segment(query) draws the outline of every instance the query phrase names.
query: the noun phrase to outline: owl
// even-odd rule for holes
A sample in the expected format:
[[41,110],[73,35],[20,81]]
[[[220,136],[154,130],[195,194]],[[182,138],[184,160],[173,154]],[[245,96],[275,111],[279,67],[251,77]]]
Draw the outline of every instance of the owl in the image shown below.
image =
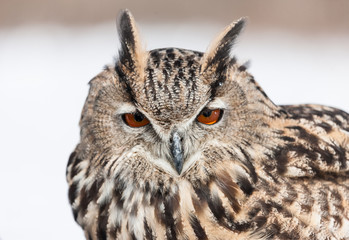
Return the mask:
[[349,114],[334,108],[317,105],[294,105],[280,106],[273,103],[245,67],[229,54],[234,42],[244,26],[245,20],[241,19],[229,25],[211,44],[205,53],[177,48],[166,48],[147,51],[143,48],[133,16],[125,9],[118,18],[118,31],[121,44],[117,60],[90,81],[90,90],[80,119],[81,135],[80,142],[69,158],[66,175],[69,188],[69,199],[75,220],[83,229],[86,239],[138,239],[179,240],[203,239],[349,239]]

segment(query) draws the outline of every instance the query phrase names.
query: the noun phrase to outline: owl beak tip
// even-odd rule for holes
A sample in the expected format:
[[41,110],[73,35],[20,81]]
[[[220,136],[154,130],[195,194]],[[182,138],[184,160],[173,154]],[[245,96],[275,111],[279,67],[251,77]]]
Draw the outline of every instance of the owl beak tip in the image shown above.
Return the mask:
[[177,173],[180,175],[182,171],[183,165],[182,161],[180,162],[175,162],[175,165]]

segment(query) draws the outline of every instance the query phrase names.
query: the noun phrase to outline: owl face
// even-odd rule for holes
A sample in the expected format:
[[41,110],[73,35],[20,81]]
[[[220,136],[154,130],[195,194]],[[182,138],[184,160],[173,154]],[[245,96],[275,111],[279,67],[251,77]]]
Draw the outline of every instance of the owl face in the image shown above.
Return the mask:
[[109,166],[108,172],[119,172],[115,169],[131,165],[130,171],[139,171],[138,165],[142,165],[142,169],[156,170],[174,177],[178,177],[189,173],[192,167],[204,158],[205,152],[228,144],[246,142],[254,135],[258,133],[258,128],[263,122],[256,105],[260,96],[247,96],[251,93],[242,90],[242,86],[254,93],[255,84],[251,76],[246,72],[244,67],[237,64],[235,59],[230,57],[230,49],[234,40],[243,27],[244,21],[240,20],[226,28],[205,54],[194,51],[174,48],[158,49],[147,52],[143,50],[133,18],[130,14],[123,14],[119,20],[119,32],[121,43],[121,48],[118,60],[114,66],[107,67],[101,76],[91,80],[91,89],[81,122],[83,141],[92,148],[87,149],[105,153],[116,162],[118,158],[121,163]]
[[225,121],[224,112],[226,105],[223,101],[218,99],[212,102],[211,85],[200,78],[200,62],[203,54],[191,51],[178,49],[165,49],[163,50],[154,50],[149,53],[144,75],[144,79],[135,79],[136,84],[132,88],[132,100],[121,104],[120,106],[125,105],[125,110],[120,113],[118,119],[125,132],[132,135],[141,141],[139,145],[147,147],[143,150],[150,154],[149,158],[155,166],[171,174],[179,175],[190,167],[190,159],[198,155],[207,141],[203,141],[220,128]]

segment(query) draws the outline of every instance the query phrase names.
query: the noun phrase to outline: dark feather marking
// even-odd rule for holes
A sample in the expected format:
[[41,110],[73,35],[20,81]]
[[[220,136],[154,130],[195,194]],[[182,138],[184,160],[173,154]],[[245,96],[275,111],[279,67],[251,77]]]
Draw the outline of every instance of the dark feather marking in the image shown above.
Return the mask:
[[287,182],[285,183],[287,187],[287,196],[288,194],[287,198],[286,196],[282,199],[283,203],[290,205],[291,204],[296,200],[298,195],[296,190],[294,188],[291,183]]
[[149,91],[152,95],[153,99],[151,100],[156,101],[157,97],[156,98],[156,93],[155,86],[153,78],[154,74],[154,69],[150,68],[146,68],[148,69],[146,70],[148,73],[148,78],[146,78],[150,81],[144,82],[149,84],[150,85],[146,86],[148,88],[149,86]]
[[203,53],[202,52],[194,51],[192,51],[200,57],[204,56],[203,55]]
[[296,136],[300,138],[305,140],[306,141],[315,145],[318,145],[319,139],[316,135],[310,133],[306,130],[300,126],[289,126],[285,128],[296,130]]
[[78,212],[79,214],[79,209],[77,209],[73,208],[73,216],[75,221],[77,222]]
[[209,198],[210,196],[210,192],[208,187],[207,186],[200,183],[193,185],[194,189],[194,190],[199,200],[200,201],[196,202],[194,197],[193,200],[194,200],[193,202],[195,209],[196,212],[200,212],[203,210],[202,207],[205,204],[203,203],[208,203]]
[[115,164],[117,164],[117,160],[119,159],[114,159],[110,161],[113,161],[111,165],[110,163],[110,165],[107,172],[107,176],[110,177],[112,173],[112,169],[114,168]]
[[277,208],[276,209],[279,213],[282,209],[281,205],[279,205],[273,202],[267,201],[269,202],[265,202],[265,201],[261,199],[261,200],[258,201],[259,204],[262,211],[263,215],[268,216],[273,209],[273,208]]
[[[115,178],[117,182],[117,183],[113,192],[113,201],[117,202],[116,203],[117,209],[122,209],[123,207],[124,200],[121,198],[123,190],[124,190],[125,184],[123,181],[119,180],[119,176],[117,175]],[[108,235],[110,239],[117,239],[119,233],[121,229],[121,225],[117,222],[119,221],[113,221],[115,222],[110,222],[110,226],[108,230]]]
[[89,234],[88,232],[88,240],[93,240],[93,239],[90,232]]
[[80,212],[82,215],[83,216],[85,215],[88,204],[92,201],[93,198],[94,197],[89,194],[89,191],[87,191],[85,186],[83,186],[80,192],[80,200],[81,198],[79,208],[80,208]]
[[[130,231],[130,236],[132,240],[138,240],[135,235],[134,231]],[[128,227],[128,226],[127,225],[127,227]]]
[[159,204],[160,198],[161,200],[163,196],[162,195],[162,191],[161,186],[162,188],[162,183],[159,183],[159,188],[157,189],[151,189],[150,204],[153,205],[157,206]]
[[217,185],[228,199],[234,211],[237,213],[241,210],[241,207],[237,199],[236,198],[237,193],[238,193],[237,189],[239,186],[235,183],[232,180],[230,176],[227,172],[223,171],[219,174],[215,180],[217,184]]
[[267,220],[268,219],[264,216],[258,216],[254,218],[253,221],[254,222],[256,223],[257,228],[260,228],[266,224]]
[[288,117],[288,112],[285,110],[281,108],[279,110],[280,116],[284,115],[282,116],[284,117]]
[[173,54],[174,53],[174,49],[172,48],[164,48],[166,49],[166,53],[169,54]]
[[[279,239],[300,239],[299,232],[296,230],[292,230],[288,232],[283,232],[280,234],[278,236]],[[280,227],[278,225],[278,227],[280,231]],[[279,231],[275,232],[277,233],[281,232]]]
[[169,60],[164,59],[164,65],[165,69],[169,72],[167,73],[171,73],[172,71],[172,65],[167,61]]
[[76,181],[74,182],[70,185],[68,194],[69,198],[70,205],[71,204],[73,204],[77,196],[77,187],[79,182]]
[[321,220],[324,221],[328,221],[329,219],[328,210],[329,212],[329,205],[327,195],[328,189],[329,191],[328,187],[324,186],[320,189],[319,188],[318,197],[318,203],[319,203],[322,214],[321,215]]
[[117,239],[117,234],[118,236],[117,232],[119,231],[120,227],[118,224],[117,226],[115,222],[114,224],[116,225],[111,225],[108,230],[108,237],[110,237],[110,239]]
[[244,176],[238,176],[237,181],[239,182],[237,182],[240,188],[245,194],[249,196],[250,195],[251,195],[254,190],[254,189],[249,180]]
[[185,49],[179,49],[181,48],[177,49],[182,55],[185,55],[186,54]]
[[190,70],[189,68],[188,74],[189,72],[188,82],[190,83],[191,81],[191,83],[195,82],[196,74],[196,69],[191,68]]
[[183,63],[183,60],[180,56],[174,63],[174,67],[177,68],[181,67]]
[[[164,187],[160,187],[156,193],[151,195],[150,204],[155,206],[154,207],[154,214],[156,219],[159,223],[164,225],[166,228],[166,233],[167,239],[177,239],[177,230],[183,231],[181,230],[183,229],[178,229],[179,225],[175,221],[173,217],[174,212],[179,208],[179,201],[180,203],[179,194],[177,193],[171,196],[168,191],[169,190],[163,190]],[[164,206],[164,212],[161,211],[161,207],[162,203]],[[159,184],[162,185],[161,181]]]
[[194,214],[190,214],[190,218],[189,220],[192,228],[198,240],[204,240],[208,239],[208,238],[205,231],[201,225],[199,220],[198,220]]
[[138,210],[138,203],[136,202],[134,203],[133,203],[130,213],[130,215],[135,216],[137,216]]
[[267,95],[261,88],[259,85],[256,85],[256,90],[258,90],[265,98],[269,99]]
[[[270,224],[266,227],[266,231],[265,235],[268,236],[268,239],[272,239],[276,234],[280,234],[281,226],[280,228],[281,224],[277,222],[275,223]],[[295,238],[279,238],[282,239],[297,239]]]
[[130,96],[132,102],[135,103],[136,103],[135,94],[134,94],[132,89],[130,85],[130,83],[127,77],[127,76],[128,75],[123,72],[118,64],[116,64],[115,69],[115,70],[119,77],[119,82],[124,85],[124,88],[129,96]]
[[301,210],[306,213],[309,213],[312,209],[313,203],[314,205],[314,200],[312,196],[312,193],[308,187],[305,183],[301,185],[303,194],[304,194],[310,197],[306,198],[306,202],[302,203],[300,203],[301,207]]
[[314,116],[321,117],[325,116],[330,117],[331,121],[332,121],[345,130],[349,130],[349,128],[344,126],[345,125],[334,116],[338,115],[342,116],[345,120],[349,118],[349,115],[343,111],[338,109],[332,108],[334,109],[328,110],[323,109],[321,110],[317,110],[310,106],[305,105],[303,106],[297,106],[287,105],[285,106],[281,106],[285,109],[290,113],[290,118],[295,119],[302,119],[302,118],[306,119],[310,121],[314,121]]
[[291,137],[287,136],[282,136],[279,138],[287,142],[295,142],[295,139]]
[[194,63],[194,60],[193,60],[195,56],[189,56],[189,58],[188,56],[186,60],[187,62],[187,68],[191,69]]
[[73,161],[71,171],[70,178],[73,178],[75,176],[81,171],[78,165],[79,165],[79,164],[82,160],[79,158],[75,158],[75,161]]
[[147,240],[152,240],[154,239],[152,230],[149,226],[145,217],[144,219],[143,223],[144,222],[145,238]]
[[[122,209],[123,209],[124,205],[124,198],[122,198],[122,192],[123,192],[125,187],[125,183],[119,179],[119,180],[115,188],[113,195],[116,202],[116,204],[117,208]],[[119,230],[120,226],[116,226],[116,229]]]
[[249,173],[254,183],[255,182],[257,181],[257,175],[255,171],[255,169],[251,161],[251,158],[249,154],[241,147],[239,147],[239,148],[241,152],[244,156],[246,161],[244,162],[243,162],[248,169],[249,169]]
[[[334,203],[334,205],[337,209],[338,208],[339,211],[342,212],[344,211],[344,208],[342,204],[339,204],[342,203],[342,199],[343,200],[341,195],[337,190],[333,190],[331,193],[333,197],[336,201],[336,203]],[[337,203],[338,201],[339,203]]]
[[261,210],[260,206],[257,207],[255,207],[251,208],[247,214],[251,219],[257,216],[259,212],[260,214]]
[[108,213],[109,204],[105,203],[99,206],[99,211],[97,223],[98,223],[97,232],[97,238],[100,240],[106,240],[107,238],[106,232],[107,228],[109,214]]
[[275,154],[275,158],[277,162],[277,169],[278,173],[283,174],[285,173],[287,169],[286,165],[289,161],[289,159],[288,155],[289,149],[285,148],[283,149],[279,149]]
[[154,50],[156,51],[151,51],[150,54],[151,60],[152,58],[153,63],[156,67],[157,69],[160,65],[160,62],[161,56],[159,52],[160,51],[158,51]]
[[[75,151],[70,154],[67,166],[69,167],[73,162],[74,161],[76,156],[76,152]],[[67,173],[66,174],[67,176]]]
[[102,164],[103,169],[105,166],[108,162],[109,161],[104,161],[107,155],[109,154],[106,152],[110,150],[108,149],[104,149],[102,153],[99,155],[95,156],[95,158],[91,159],[97,163],[95,166],[91,164],[89,164],[85,172],[85,175],[87,179],[89,175],[90,177],[91,171],[94,167],[97,167],[101,165]]
[[83,216],[85,215],[87,208],[90,202],[94,201],[92,200],[97,200],[98,196],[99,189],[103,183],[101,179],[98,179],[94,181],[92,185],[88,190],[86,187],[87,186],[83,186],[80,192],[80,210]]
[[343,224],[342,219],[340,216],[336,215],[331,215],[331,216],[334,220],[334,225],[338,228],[340,228],[342,225]]
[[336,156],[338,156],[338,159],[341,164],[340,167],[342,169],[346,169],[347,167],[347,166],[346,149],[341,146],[340,146],[333,144],[332,147],[335,151],[336,152]]
[[332,126],[329,124],[325,122],[320,122],[322,123],[317,123],[317,127],[318,126],[322,128],[328,133],[332,132],[333,130]]
[[178,209],[179,205],[179,195],[177,194],[174,196],[168,196],[165,198],[164,205],[164,215],[162,216],[162,220],[166,227],[166,233],[167,239],[171,239],[175,240],[177,239],[177,235],[176,230],[177,226],[173,217],[173,213]]
[[200,214],[202,212],[204,208],[203,206],[207,203],[206,201],[202,199],[197,195],[198,197],[197,199],[196,197],[192,195],[191,198],[193,205],[194,208],[196,213]]
[[287,218],[291,218],[293,217],[292,213],[285,208],[284,207],[284,206],[278,203],[271,201],[273,202],[270,202],[271,207],[275,209],[279,212],[282,213],[283,216]]
[[150,190],[150,185],[149,181],[146,181],[144,185],[144,190],[145,194],[149,194]]
[[160,198],[153,198],[155,197],[151,198],[150,203],[152,205],[154,205],[154,211],[155,219],[158,221],[156,222],[162,223],[162,219],[161,206],[162,202]]
[[286,109],[289,114],[289,118],[297,120],[298,119],[305,119],[311,121],[315,120],[314,119],[314,115],[311,113],[303,111],[305,110],[304,107],[285,106],[281,106]]
[[164,77],[165,85],[168,81],[169,77],[168,70],[164,69],[163,68],[162,73]]
[[184,72],[183,68],[179,68],[178,71],[178,79],[183,80],[184,78]]
[[173,53],[168,53],[167,55],[170,60],[174,60],[175,58],[175,54]]
[[[217,194],[212,194],[209,189],[207,185],[199,184],[195,185],[197,186],[194,185],[194,190],[199,199],[200,203],[196,202],[194,198],[193,199],[193,204],[196,212],[198,212],[202,211],[202,207],[205,202],[208,206],[213,215],[216,219],[218,224],[230,230],[235,228],[235,224],[233,220],[232,216],[227,216],[224,208],[222,204],[222,202]],[[227,220],[228,221],[230,225],[227,224],[225,220]]]
[[299,146],[298,145],[297,150],[295,148],[297,147],[292,147],[293,149],[292,150],[296,150],[296,151],[299,156],[305,155],[311,159],[315,161],[318,157],[317,153],[322,157],[320,158],[328,164],[326,165],[329,165],[334,164],[336,159],[335,157],[336,156],[338,156],[338,160],[341,164],[341,168],[343,169],[347,166],[345,153],[346,155],[346,150],[342,147],[335,144],[332,144],[330,147],[335,151],[335,155],[331,154],[328,150],[324,150],[319,147],[318,146],[320,141],[318,137],[310,133],[309,133],[303,128],[299,126],[288,126],[290,127],[286,127],[286,128],[294,130],[297,132],[297,136],[302,139],[310,143],[314,146],[313,150],[304,149],[306,148]]
[[[318,155],[317,155],[316,151],[314,151],[307,149],[302,145],[296,145],[290,144],[285,147],[281,149],[278,150],[275,154],[275,158],[277,161],[277,169],[280,174],[286,173],[285,172],[287,168],[286,166],[289,161],[288,153],[291,152],[295,152],[298,157],[306,156],[310,159],[312,160],[316,160]],[[318,170],[315,166],[311,166],[313,170],[313,171],[318,172]],[[327,155],[330,153],[323,153]]]
[[301,204],[301,208],[302,212],[309,213],[310,213],[310,212],[312,209],[312,205],[306,204]]
[[108,66],[107,64],[103,66],[103,71],[105,71],[109,73],[110,73],[110,71],[109,64]]
[[238,68],[239,71],[242,72],[247,70],[247,66],[244,65],[240,65]]
[[226,80],[227,71],[229,68],[229,66],[231,66],[236,62],[236,58],[232,58],[230,59],[221,59],[223,60],[219,62],[215,70],[215,81],[212,82],[210,86],[211,90],[211,99],[214,99],[219,88],[220,87],[223,85]]
[[195,76],[196,76],[195,72],[193,70],[193,75],[191,76],[192,80],[191,91],[190,91],[193,95],[193,103],[196,103],[196,93],[197,87],[196,80]]
[[225,223],[224,222],[225,211],[221,200],[217,194],[211,194],[211,197],[209,198],[208,205],[215,218],[217,219],[218,223],[226,227],[227,227]]

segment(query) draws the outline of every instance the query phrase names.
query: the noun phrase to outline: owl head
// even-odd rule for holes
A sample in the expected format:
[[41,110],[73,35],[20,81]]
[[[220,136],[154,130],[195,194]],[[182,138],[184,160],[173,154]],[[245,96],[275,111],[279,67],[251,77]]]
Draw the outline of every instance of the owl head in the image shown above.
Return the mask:
[[231,49],[236,38],[243,28],[245,23],[245,19],[240,19],[227,27],[223,31],[213,42],[205,53],[189,50],[173,48],[159,49],[148,51],[144,49],[133,17],[129,11],[125,10],[118,19],[118,29],[121,46],[118,58],[114,66],[106,67],[105,71],[91,81],[91,89],[81,119],[82,141],[88,143],[90,151],[101,152],[106,151],[115,158],[133,158],[132,162],[146,163],[151,168],[176,177],[183,175],[200,159],[204,151],[212,146],[222,146],[234,143],[240,144],[247,143],[251,144],[251,139],[260,133],[258,129],[263,122],[261,114],[264,115],[265,106],[257,107],[263,99],[268,105],[264,92],[255,83],[253,77],[248,74],[244,66],[237,64],[236,59],[231,56]]
[[[254,170],[255,162],[272,145],[273,127],[269,125],[269,120],[281,114],[277,106],[272,103],[243,65],[238,64],[235,58],[231,56],[232,45],[245,25],[245,19],[240,19],[226,27],[211,44],[205,53],[177,48],[168,48],[146,51],[143,47],[135,22],[130,12],[126,10],[120,14],[118,21],[118,30],[121,47],[115,64],[107,67],[90,82],[90,91],[83,109],[80,123],[81,131],[81,141],[72,155],[68,164],[67,177],[70,185],[69,196],[77,221],[86,229],[92,226],[95,218],[92,213],[100,214],[108,210],[103,216],[109,221],[116,222],[114,227],[122,224],[122,220],[134,215],[134,207],[140,212],[140,206],[154,206],[168,199],[180,202],[180,193],[195,191],[199,199],[205,199],[205,189],[213,188],[212,181],[232,198],[249,193],[256,178]],[[174,212],[177,205],[172,203],[170,211]],[[188,212],[193,212],[193,206],[187,206]],[[108,203],[108,209],[102,208]],[[133,216],[132,225],[136,221]]]

